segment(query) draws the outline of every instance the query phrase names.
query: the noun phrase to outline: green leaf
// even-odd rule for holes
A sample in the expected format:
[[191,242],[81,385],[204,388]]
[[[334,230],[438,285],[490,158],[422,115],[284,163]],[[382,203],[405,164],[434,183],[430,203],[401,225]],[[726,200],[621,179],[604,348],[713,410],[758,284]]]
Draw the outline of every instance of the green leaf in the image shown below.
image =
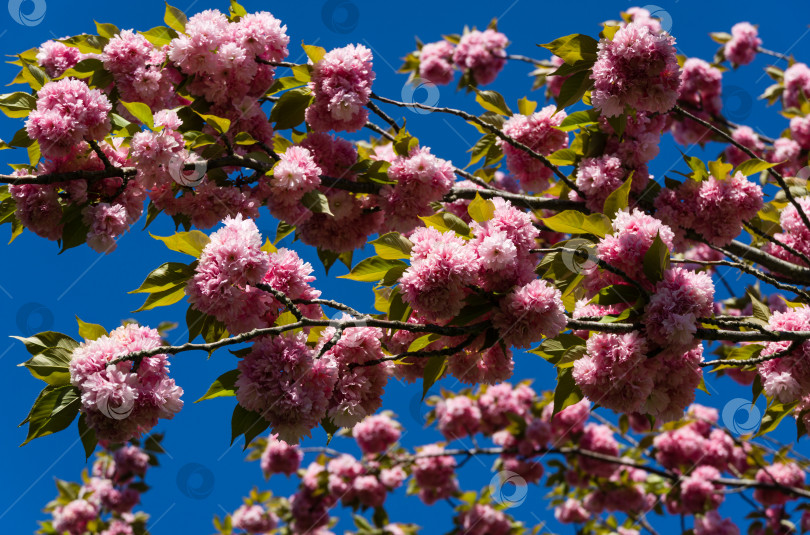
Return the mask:
[[553,413],[555,414],[567,407],[580,401],[583,397],[582,393],[573,378],[572,367],[557,367],[558,374],[557,383],[554,394],[554,406]]
[[710,173],[715,179],[720,180],[725,180],[734,167],[730,164],[717,160],[708,162],[708,168]]
[[179,232],[171,236],[163,237],[150,234],[152,238],[162,241],[170,250],[190,255],[195,258],[199,258],[206,245],[210,242],[210,238],[205,234],[197,230],[185,232]]
[[480,194],[477,193],[474,199],[469,204],[467,209],[468,213],[473,220],[479,223],[483,223],[493,218],[495,210],[494,203],[490,200],[483,199]]
[[227,133],[231,126],[231,122],[229,119],[208,114],[203,114],[196,112],[202,119],[216,131],[221,134]]
[[759,429],[754,436],[755,438],[766,434],[776,429],[785,416],[792,413],[794,409],[798,406],[799,401],[796,401],[786,404],[774,402],[767,408],[765,415],[764,415]]
[[153,45],[159,48],[169,44],[174,39],[178,37],[177,32],[164,26],[158,26],[146,31],[138,32],[139,34],[143,36]]
[[423,394],[421,399],[423,400],[429,390],[444,373],[447,363],[446,364],[447,356],[440,355],[442,356],[430,356],[424,370],[423,383]]
[[709,175],[706,166],[703,161],[696,157],[683,155],[683,158],[692,171],[690,176],[693,180],[700,181],[707,179]]
[[0,95],[0,109],[6,115],[11,118],[20,118],[27,117],[31,110],[36,109],[36,98],[28,93],[22,92],[15,92],[15,93]]
[[568,106],[572,105],[579,101],[592,86],[593,82],[590,77],[590,70],[575,73],[565,80],[560,90],[559,96],[557,98],[557,111],[561,110]]
[[154,270],[150,273],[138,289],[128,292],[131,293],[157,293],[174,287],[178,284],[185,284],[195,273],[194,269],[189,265],[175,262],[167,262]]
[[757,319],[762,321],[766,324],[769,322],[771,314],[769,307],[764,303],[755,297],[755,296],[752,292],[748,291],[747,294],[750,299],[752,306],[752,315]]
[[629,204],[629,195],[631,188],[633,177],[633,171],[630,174],[621,186],[609,194],[604,204],[603,212],[610,218],[613,219],[619,211],[628,208]]
[[83,321],[76,315],[76,319],[78,324],[78,329],[79,335],[83,337],[87,341],[93,341],[107,334],[106,330],[102,325],[87,323]]
[[745,176],[753,175],[778,165],[778,163],[772,163],[764,161],[760,159],[754,158],[743,162],[737,166],[735,171],[741,173]]
[[317,63],[325,56],[326,52],[325,48],[317,46],[311,45],[301,44],[307,56],[312,62],[313,64]]
[[434,333],[431,333],[421,336],[413,341],[408,347],[407,352],[412,352],[419,351],[423,349],[432,343],[440,339],[442,336]]
[[283,221],[279,221],[273,244],[276,245],[284,238],[295,231],[295,227]]
[[378,256],[384,259],[389,260],[406,259],[410,258],[410,253],[413,246],[412,242],[397,232],[391,232],[380,236],[378,239],[368,242],[373,245]]
[[231,444],[241,435],[245,435],[245,450],[255,437],[262,433],[269,425],[262,415],[254,411],[250,411],[237,404],[233,412],[231,425],[232,429],[232,437]]
[[623,284],[604,287],[588,302],[604,306],[608,306],[616,304],[626,304],[631,305],[637,301],[642,295],[639,289],[634,286]]
[[513,112],[509,108],[501,94],[495,91],[489,90],[483,91],[476,89],[476,96],[475,100],[486,110],[506,116],[512,116]]
[[78,420],[78,432],[83,445],[87,461],[94,452],[98,442],[96,433],[94,429],[88,426],[86,422],[86,414],[82,413]]
[[604,214],[593,214],[587,215],[575,210],[567,210],[550,217],[541,219],[544,225],[557,232],[576,234],[592,234],[600,238],[613,232],[612,226],[609,219]]
[[643,270],[649,281],[655,284],[662,280],[665,270],[669,267],[670,259],[670,253],[666,245],[661,239],[658,233],[652,244],[645,254],[643,261]]
[[43,381],[53,386],[62,386],[70,384],[70,378],[69,363],[72,352],[63,351],[52,349],[47,349],[41,353],[33,356],[27,361],[19,365],[25,366],[34,377]]
[[383,258],[379,256],[374,256],[365,259],[355,265],[349,274],[338,277],[363,282],[375,282],[383,279],[390,270],[395,269],[406,269],[408,265],[400,260],[392,260]]
[[567,132],[587,126],[598,124],[599,118],[599,111],[594,109],[588,109],[590,110],[577,111],[570,114],[564,119],[557,129]]
[[120,33],[119,28],[113,24],[101,23],[94,21],[97,30],[97,34],[102,37],[111,38]]
[[454,232],[458,235],[464,238],[471,238],[469,226],[461,219],[453,214],[444,212],[425,217],[420,216],[420,219],[425,222],[426,226],[435,228],[441,232]]
[[79,392],[76,387],[69,385],[54,387],[46,387],[37,399],[23,424],[28,422],[28,434],[22,446],[34,439],[63,430],[75,419],[81,405]]
[[326,444],[328,445],[331,441],[335,434],[340,428],[336,425],[334,423],[330,418],[326,417],[321,421],[321,425],[327,435],[327,440]]
[[275,130],[281,130],[296,127],[304,121],[305,117],[305,112],[312,101],[313,97],[308,87],[292,89],[283,94],[274,105],[270,114],[269,120],[275,123]]
[[317,190],[311,190],[304,194],[300,203],[314,213],[321,213],[333,216],[329,206],[329,201],[325,194]]
[[232,19],[238,17],[242,17],[248,14],[247,13],[246,9],[235,0],[231,0],[229,9]]
[[571,65],[582,61],[594,63],[597,57],[598,43],[596,40],[589,36],[581,34],[573,34],[556,39],[549,43],[538,45],[547,49]]
[[186,316],[186,321],[189,334],[189,342],[191,342],[200,335],[206,343],[210,343],[218,341],[228,336],[227,330],[224,324],[212,316],[203,313],[190,306],[187,311]]
[[60,349],[65,351],[68,355],[72,354],[72,351],[79,346],[79,343],[69,336],[62,333],[51,331],[45,331],[27,338],[12,336],[11,337],[22,341],[29,353],[33,355],[38,355],[50,349]]
[[178,302],[183,299],[187,282],[195,273],[194,267],[181,263],[169,262],[162,265],[150,273],[139,288],[128,293],[150,293],[144,303],[136,312],[152,309],[161,306],[168,306]]
[[126,102],[121,99],[120,103],[139,121],[151,129],[154,130],[154,120],[152,112],[150,108],[147,104],[140,102]]
[[184,33],[186,24],[187,24],[188,20],[185,14],[177,8],[173,7],[166,3],[166,9],[164,17],[164,22],[171,28],[180,33]]
[[547,156],[547,158],[551,164],[560,166],[575,165],[578,155],[576,151],[572,149],[560,149]]
[[528,99],[524,97],[518,100],[518,110],[521,115],[529,116],[533,114],[537,107],[537,102]]
[[235,396],[235,383],[240,374],[238,368],[224,373],[216,380],[214,382],[203,396],[194,402],[195,403],[205,400],[221,397]]

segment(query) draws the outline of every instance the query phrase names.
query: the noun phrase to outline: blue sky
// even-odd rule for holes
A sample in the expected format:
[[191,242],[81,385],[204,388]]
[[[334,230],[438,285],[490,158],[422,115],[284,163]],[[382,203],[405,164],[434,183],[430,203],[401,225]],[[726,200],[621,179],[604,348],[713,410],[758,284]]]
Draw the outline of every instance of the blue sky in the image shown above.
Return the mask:
[[[166,319],[182,324],[168,336],[172,342],[185,342],[185,304],[134,315],[143,297],[126,293],[138,286],[148,272],[167,260],[187,261],[141,232],[142,222],[120,240],[117,252],[101,257],[85,246],[59,255],[57,246],[26,232],[11,245],[0,245],[0,400],[0,452],[6,484],[0,486],[0,523],[16,534],[34,531],[42,507],[54,496],[53,478],[77,480],[85,462],[75,429],[35,441],[20,449],[26,430],[17,428],[42,385],[16,365],[27,358],[22,345],[5,337],[55,329],[78,338],[74,315],[111,329],[130,316],[153,326]],[[286,24],[291,38],[291,61],[304,61],[300,41],[328,48],[359,42],[374,50],[377,93],[400,100],[407,78],[395,72],[418,36],[425,42],[437,40],[443,34],[460,32],[464,25],[485,27],[494,16],[512,43],[508,52],[546,59],[548,54],[534,45],[572,33],[598,34],[600,21],[618,18],[619,12],[638,3],[612,1],[571,3],[516,0],[511,2],[410,0],[407,4],[352,0],[293,2],[243,1],[248,11],[269,10]],[[185,391],[186,407],[173,421],[160,424],[168,453],[146,481],[155,488],[145,495],[141,508],[152,515],[151,531],[155,534],[171,533],[180,528],[189,533],[212,533],[211,515],[233,511],[254,485],[289,495],[292,487],[284,478],[263,482],[257,463],[245,463],[239,443],[229,448],[232,398],[192,404],[218,375],[234,367],[236,359],[226,352],[206,361],[204,354],[186,353],[172,359],[172,374]],[[648,8],[670,22],[680,54],[710,59],[717,46],[707,35],[709,31],[727,31],[739,20],[759,24],[765,48],[793,53],[806,60],[810,49],[810,4],[798,1],[782,2],[779,10],[759,3],[667,1]],[[93,19],[143,31],[162,24],[164,2],[152,0],[134,2],[10,0],[11,13],[29,13],[44,6],[43,16],[31,26],[20,25],[5,9],[0,10],[0,51],[11,54],[39,45],[47,39],[94,31]],[[755,98],[772,82],[761,70],[770,63],[762,56],[750,67],[724,74],[725,110],[729,116],[775,138],[787,125],[787,121]],[[462,121],[448,116],[419,115],[392,109],[394,117],[406,116],[409,130],[436,153],[464,167],[468,160],[465,151],[477,141],[479,133]],[[386,407],[396,412],[407,430],[402,442],[410,446],[439,438],[437,434],[420,430],[424,407],[419,407],[419,388],[406,388],[393,380],[386,394]],[[444,533],[452,527],[446,505],[425,510],[415,497],[405,499],[401,491],[387,501],[392,521],[421,520],[425,533]],[[296,242],[293,246],[316,267],[317,285],[326,296],[344,301],[371,312],[371,289],[361,283],[325,278],[316,256]],[[501,92],[513,109],[517,99],[524,96],[543,102],[542,91],[531,93],[527,64],[511,63],[491,87]],[[526,503],[510,512],[532,524],[542,520],[557,528],[543,498],[544,487],[529,487]],[[550,366],[533,355],[518,356],[516,379],[533,377],[537,388],[551,388],[554,374]],[[731,399],[750,397],[750,391],[725,380],[709,380],[714,396],[699,395],[699,401],[721,408]],[[463,489],[479,489],[489,483],[491,459],[470,462],[460,474]],[[649,166],[656,177],[684,167],[668,136],[660,156]],[[478,110],[472,98],[449,87],[441,88],[439,104]],[[225,0],[174,0],[175,5],[190,14],[209,8],[228,9]],[[0,138],[9,139],[22,123],[0,116]],[[149,229],[153,234],[168,235],[175,231],[169,219],[161,216]],[[720,148],[712,146],[688,149],[705,160],[715,158]],[[265,211],[257,226],[267,235],[275,232],[276,223]],[[23,160],[26,156],[3,150],[0,165]],[[0,80],[11,81],[16,68],[0,64]],[[791,441],[795,436],[792,424],[786,423],[777,436]],[[357,453],[351,440],[336,439],[335,446]],[[722,513],[740,518],[745,510],[727,505]],[[325,437],[317,432],[309,445],[322,445]],[[338,533],[352,526],[345,519],[337,527]],[[456,389],[451,379],[441,386]],[[808,454],[806,442],[799,449]],[[731,277],[731,285],[743,284]]]

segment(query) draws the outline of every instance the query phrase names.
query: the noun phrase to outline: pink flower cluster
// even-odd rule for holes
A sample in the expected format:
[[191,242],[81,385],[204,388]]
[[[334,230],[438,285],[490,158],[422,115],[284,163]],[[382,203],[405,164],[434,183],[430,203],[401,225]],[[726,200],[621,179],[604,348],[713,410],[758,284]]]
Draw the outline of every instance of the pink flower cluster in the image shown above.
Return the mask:
[[456,517],[455,521],[461,533],[468,535],[509,535],[512,531],[512,523],[507,515],[489,505],[475,504],[468,510],[464,511]]
[[[803,469],[795,463],[779,462],[770,466],[761,468],[757,472],[755,478],[757,482],[773,485],[788,487],[804,488],[805,485],[806,475]],[[778,490],[761,488],[754,491],[754,499],[765,505],[784,505],[788,501],[796,498],[795,496],[784,493]]]
[[257,412],[269,422],[280,439],[293,445],[303,436],[309,436],[311,429],[317,426],[326,415],[338,377],[336,365],[331,358],[316,359],[314,351],[306,345],[306,334],[297,334],[260,338],[255,341],[251,350],[239,363],[237,367],[240,373],[236,383],[236,397],[240,405],[246,409]]
[[[638,281],[646,281],[643,269],[643,259],[657,235],[668,248],[672,249],[674,236],[672,230],[658,219],[648,215],[636,208],[631,211],[623,210],[618,212],[612,221],[613,233],[606,236],[600,240],[597,246],[597,254],[600,259],[621,270],[629,277]],[[609,284],[626,284],[625,279],[611,273],[596,273],[595,268],[588,276],[587,285],[596,291]]]
[[494,209],[492,218],[482,223],[472,222],[471,229],[475,236],[468,244],[476,250],[479,265],[478,276],[478,285],[488,291],[499,291],[504,292],[515,286],[525,286],[535,279],[534,269],[537,263],[537,255],[530,252],[536,246],[539,233],[529,215],[515,207],[509,202],[499,198],[491,199]]
[[269,184],[268,199],[267,203],[272,215],[293,225],[306,217],[308,211],[301,203],[303,196],[308,192],[315,190],[320,184],[321,169],[315,162],[309,150],[299,146],[291,146],[280,157],[280,161],[273,167],[273,179]]
[[252,13],[244,16],[237,22],[229,22],[225,15],[216,10],[206,10],[191,17],[186,24],[185,33],[174,39],[168,46],[168,57],[184,74],[194,77],[188,88],[192,93],[202,95],[210,102],[228,108],[245,96],[260,98],[273,83],[274,67],[258,61],[275,62],[283,60],[287,56],[289,39],[286,33],[286,26],[282,26],[280,21],[267,12]]
[[450,497],[458,490],[458,482],[455,476],[455,471],[457,464],[454,457],[441,455],[445,448],[432,444],[424,447],[419,451],[420,457],[415,460],[412,469],[412,474],[419,489],[419,497],[426,505],[431,505],[437,501]]
[[367,455],[370,454],[383,453],[395,443],[400,437],[401,433],[398,423],[385,414],[381,414],[368,417],[356,424],[353,429],[353,435],[363,453]]
[[491,29],[483,31],[474,30],[463,35],[453,53],[453,62],[461,70],[469,70],[474,80],[477,85],[486,85],[494,81],[506,62],[506,54],[505,49],[508,44],[508,40],[504,34]]
[[732,39],[726,42],[724,46],[724,56],[735,65],[747,65],[753,61],[760,45],[762,44],[762,40],[758,36],[758,31],[756,27],[747,22],[741,22],[734,25],[731,30]]
[[323,58],[314,65],[309,86],[316,100],[306,109],[306,122],[317,132],[324,132],[329,130],[355,132],[364,126],[369,113],[364,107],[369,101],[372,83],[375,77],[372,67],[372,52],[363,45],[349,45],[346,47],[335,49],[325,54]]
[[800,94],[806,98],[810,98],[810,68],[804,63],[796,62],[785,70],[783,78],[784,89],[783,98],[784,107],[790,107],[799,108],[800,104]]
[[712,427],[718,422],[718,410],[693,404],[690,408],[688,416],[691,422],[679,428],[662,432],[653,440],[656,451],[656,460],[664,467],[671,470],[687,470],[693,467],[710,466],[722,472],[732,469],[744,474],[748,467],[748,457],[744,449],[735,445],[733,440],[724,430]]
[[695,535],[740,535],[740,530],[731,519],[721,517],[717,511],[713,510],[704,515],[695,517],[694,528]]
[[[585,158],[580,163],[576,175],[576,183],[585,195],[587,208],[595,212],[602,212],[605,201],[612,192],[622,185],[626,174],[620,159],[614,155],[606,154],[599,157]],[[577,192],[572,192],[575,196]]]
[[261,468],[266,478],[273,474],[282,473],[289,476],[295,473],[298,469],[303,458],[303,454],[297,445],[292,445],[278,438],[278,434],[271,434],[268,438],[266,446],[261,456]]
[[592,104],[608,117],[623,114],[626,105],[638,111],[667,112],[674,106],[677,98],[680,81],[678,64],[674,47],[675,40],[666,33],[658,34],[650,30],[648,26],[637,23],[631,23],[616,32],[612,40],[602,39],[599,44],[598,56],[591,76],[594,82],[594,88],[592,92]]
[[442,398],[436,406],[436,411],[437,427],[446,439],[450,440],[474,435],[479,431],[482,414],[476,403],[468,396],[462,395],[448,398]]
[[678,267],[665,270],[663,280],[657,283],[654,293],[645,309],[646,320],[645,325],[647,338],[672,351],[686,351],[693,347],[697,321],[700,317],[710,317],[713,312],[714,286],[710,276],[704,272],[695,272]]
[[[739,126],[731,132],[733,140],[749,149],[757,155],[761,157],[764,153],[765,145],[756,133],[749,126]],[[728,163],[737,166],[751,157],[732,144],[729,144],[724,151]]]
[[567,320],[560,290],[543,280],[537,279],[523,286],[516,288],[500,301],[498,312],[493,316],[493,324],[506,343],[518,347],[527,348],[544,337],[554,338],[567,327]]
[[58,506],[53,512],[53,527],[56,532],[61,533],[67,532],[71,535],[83,535],[86,531],[87,524],[91,521],[97,518],[99,512],[96,506],[84,499],[76,499],[63,506]]
[[413,149],[409,156],[396,156],[388,170],[388,177],[397,183],[393,185],[385,185],[380,192],[380,205],[385,213],[385,228],[406,233],[421,224],[419,216],[427,216],[433,213],[430,203],[438,201],[449,192],[454,180],[454,169],[451,162],[438,158],[430,153],[430,148]]
[[[312,299],[320,296],[320,292],[309,285],[314,279],[311,265],[302,261],[293,250],[281,249],[269,255],[261,250],[261,237],[254,222],[239,215],[233,219],[229,217],[224,220],[224,227],[212,234],[200,257],[195,275],[188,282],[186,292],[190,304],[203,313],[211,315],[223,322],[233,335],[261,327],[270,327],[275,321],[283,306],[271,294],[255,287],[259,283],[265,284],[285,294],[291,299]],[[309,317],[320,317],[320,308],[315,305],[302,305],[301,310]]]
[[232,515],[232,519],[233,527],[244,531],[251,534],[264,534],[274,530],[278,522],[276,515],[272,512],[265,509],[262,505],[256,504],[250,505],[246,504],[239,507]]
[[46,83],[37,93],[37,108],[30,113],[26,122],[26,129],[30,138],[39,142],[42,154],[48,157],[56,158],[69,155],[83,140],[99,140],[104,138],[110,130],[110,121],[108,115],[112,107],[106,96],[99,90],[90,88],[82,81],[70,78]]
[[[810,363],[807,359],[810,355],[810,343],[805,342],[783,357],[769,360],[758,365],[758,369],[765,392],[769,397],[777,399],[782,403],[790,403],[804,397],[810,389]],[[784,312],[774,312],[769,319],[769,329],[776,331],[805,331],[810,330],[810,307],[804,306],[796,308],[791,308]],[[763,356],[772,355],[780,351],[786,350],[792,343],[788,341],[769,342],[762,352]]]
[[[680,74],[681,82],[678,103],[701,119],[708,120],[721,113],[722,106],[721,94],[722,90],[722,72],[705,61],[697,58],[690,58],[685,61]],[[674,121],[672,125],[672,132],[676,142],[684,145],[699,144],[703,145],[711,139],[711,131],[687,117],[682,120]]]
[[419,55],[419,78],[437,85],[445,85],[450,83],[454,77],[453,63],[454,45],[445,40],[426,44],[421,49]]
[[145,187],[151,189],[159,185],[170,185],[173,181],[182,178],[183,166],[191,157],[188,152],[184,150],[184,141],[182,133],[178,131],[182,123],[176,111],[170,110],[162,110],[154,115],[155,124],[157,128],[164,127],[157,132],[149,131],[141,131],[136,133],[130,142],[129,158],[139,171],[138,180]]
[[[319,361],[328,360],[336,363],[338,376],[329,405],[328,415],[335,424],[341,427],[351,427],[379,409],[382,404],[382,394],[390,376],[393,364],[388,361],[372,366],[358,366],[350,369],[350,365],[362,364],[372,361],[377,361],[384,357],[381,345],[382,332],[379,328],[361,327],[346,328],[340,339],[325,352]],[[325,345],[331,341],[335,333],[335,329],[330,327],[324,330],[319,341],[318,350],[323,349]]]
[[713,482],[720,478],[720,471],[715,467],[708,465],[702,465],[694,469],[689,475],[680,482],[680,500],[672,499],[667,504],[669,511],[673,514],[683,513],[690,514],[696,514],[703,513],[709,510],[716,510],[724,500],[724,495],[719,492],[721,486]]
[[[171,108],[189,102],[178,96],[175,89],[182,81],[182,76],[175,67],[165,66],[167,57],[166,48],[156,48],[145,37],[130,30],[126,30],[110,39],[104,49],[101,58],[106,70],[113,74],[115,85],[123,102],[144,102],[154,111]],[[121,106],[118,110],[131,120],[136,120]]]
[[160,418],[170,419],[184,406],[180,398],[183,392],[168,375],[168,356],[163,354],[143,358],[135,369],[131,361],[123,361],[111,366],[111,361],[130,353],[157,348],[163,343],[157,330],[128,323],[93,341],[83,343],[74,351],[69,365],[71,382],[81,393],[82,411],[86,414],[88,425],[94,428],[99,438],[115,442],[122,442],[138,436],[154,427]]
[[[321,186],[320,190],[328,199],[332,216],[327,214],[306,212],[304,220],[298,223],[297,229],[303,242],[327,250],[339,253],[351,251],[365,246],[368,236],[377,232],[382,225],[385,216],[381,210],[371,210],[377,205],[370,196],[353,195],[345,191]],[[349,141],[322,133],[311,133],[299,144],[309,150],[318,166],[326,176],[355,181],[356,177],[350,168],[354,165],[357,159],[357,151]]]
[[779,137],[774,141],[772,150],[766,151],[766,157],[767,161],[778,164],[773,168],[777,171],[785,175],[792,176],[796,174],[804,165],[807,161],[802,159],[802,150],[801,146],[796,140],[785,137]]
[[[810,254],[810,231],[802,221],[796,208],[793,204],[788,204],[782,211],[780,215],[780,225],[783,231],[775,234],[774,237],[789,246],[805,254]],[[804,261],[777,245],[768,243],[765,248],[770,254],[797,264],[803,264]],[[804,197],[799,197],[797,201],[805,213],[810,213],[810,198]]]
[[791,119],[790,124],[790,130],[793,140],[797,142],[803,150],[810,149],[810,116],[803,117],[797,116]]
[[694,230],[713,244],[720,246],[726,245],[740,234],[744,223],[756,215],[763,205],[763,192],[760,186],[750,181],[741,173],[737,173],[720,181],[713,176],[701,182],[688,180],[675,189],[664,188],[656,199],[655,204],[657,210],[656,214],[676,232],[675,246],[684,247],[684,228]]
[[[503,133],[537,153],[546,156],[558,150],[568,147],[568,134],[555,128],[560,125],[567,115],[564,111],[556,112],[556,106],[549,105],[529,116],[515,114],[505,122],[502,128]],[[506,156],[508,169],[519,179],[524,190],[541,192],[548,188],[552,172],[543,162],[535,158],[523,150],[514,146],[499,138],[497,143]]]
[[411,264],[400,278],[400,287],[403,298],[416,312],[430,320],[452,318],[463,308],[463,299],[468,291],[466,286],[474,284],[477,274],[477,260],[475,251],[461,238],[451,231],[442,233],[433,228],[421,227],[415,230],[410,239],[414,244],[411,253]]
[[47,75],[51,78],[57,78],[84,59],[86,59],[90,56],[82,53],[78,48],[65,45],[57,41],[49,40],[41,45],[36,56],[37,63],[44,68]]

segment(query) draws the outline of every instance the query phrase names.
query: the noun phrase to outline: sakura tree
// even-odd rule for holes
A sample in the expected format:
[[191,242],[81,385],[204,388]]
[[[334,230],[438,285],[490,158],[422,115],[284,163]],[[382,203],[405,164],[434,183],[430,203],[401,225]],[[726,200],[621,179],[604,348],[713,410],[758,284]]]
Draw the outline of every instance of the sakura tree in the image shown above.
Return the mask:
[[[97,33],[52,40],[15,55],[18,91],[0,96],[0,111],[25,122],[0,149],[14,149],[20,160],[0,181],[0,223],[9,223],[12,240],[26,230],[68,249],[87,246],[101,254],[116,254],[117,240],[141,220],[172,219],[177,233],[155,239],[190,262],[162,262],[133,292],[148,294],[139,312],[187,301],[188,343],[169,343],[164,325],[78,323],[76,336],[50,331],[19,338],[31,356],[23,365],[45,386],[28,413],[26,442],[75,427],[88,457],[98,456],[81,484],[62,482],[39,533],[126,535],[146,532],[147,515],[135,512],[147,468],[161,451],[156,425],[184,410],[184,388],[170,375],[170,360],[183,352],[233,362],[200,400],[234,397],[231,429],[267,478],[295,478],[296,491],[281,495],[271,483],[244,490],[245,502],[227,514],[211,510],[218,533],[411,534],[420,527],[385,510],[392,500],[451,504],[453,533],[507,535],[550,530],[544,521],[515,517],[502,485],[544,488],[531,499],[583,533],[657,534],[661,525],[696,534],[789,533],[810,528],[806,456],[769,436],[789,416],[802,438],[810,424],[810,200],[810,67],[764,47],[755,26],[744,22],[711,37],[722,45],[711,61],[677,55],[674,38],[647,9],[630,8],[596,34],[548,35],[539,58],[511,53],[509,40],[495,25],[445,36],[408,54],[400,71],[416,86],[457,84],[470,98],[465,110],[400,100],[375,92],[375,54],[361,42],[330,50],[304,44],[307,63],[292,62],[288,28],[269,12],[249,13],[233,0],[227,13],[209,9],[190,16],[167,4],[163,25],[142,32],[97,22]],[[787,67],[766,69],[775,82],[763,97],[790,122],[778,139],[722,116],[723,72],[752,63],[757,54],[773,55]],[[742,434],[728,430],[717,409],[694,402],[708,381],[734,381],[768,404],[761,425]],[[404,109],[441,114],[481,134],[463,169],[415,137],[419,122]],[[386,386],[394,379],[413,384],[428,406],[434,442],[405,447],[403,426],[382,402]],[[675,178],[649,173],[667,134],[682,146],[720,142],[725,148],[713,161],[685,155]],[[514,108],[494,88],[507,61],[522,63],[550,104],[521,97]],[[351,303],[338,302],[302,254],[313,247],[327,272],[342,263],[366,297]],[[521,360],[543,358],[534,375],[556,375],[556,389],[543,391],[512,377]],[[470,458],[490,459],[498,476],[469,488],[458,478]],[[752,281],[717,292],[722,265]],[[262,235],[256,222],[265,206],[278,226],[274,236]],[[332,437],[352,437],[360,457],[341,451]],[[327,432],[328,443],[301,445],[317,427]],[[747,510],[730,517],[723,505],[733,499]],[[465,388],[440,389],[452,377]]]

